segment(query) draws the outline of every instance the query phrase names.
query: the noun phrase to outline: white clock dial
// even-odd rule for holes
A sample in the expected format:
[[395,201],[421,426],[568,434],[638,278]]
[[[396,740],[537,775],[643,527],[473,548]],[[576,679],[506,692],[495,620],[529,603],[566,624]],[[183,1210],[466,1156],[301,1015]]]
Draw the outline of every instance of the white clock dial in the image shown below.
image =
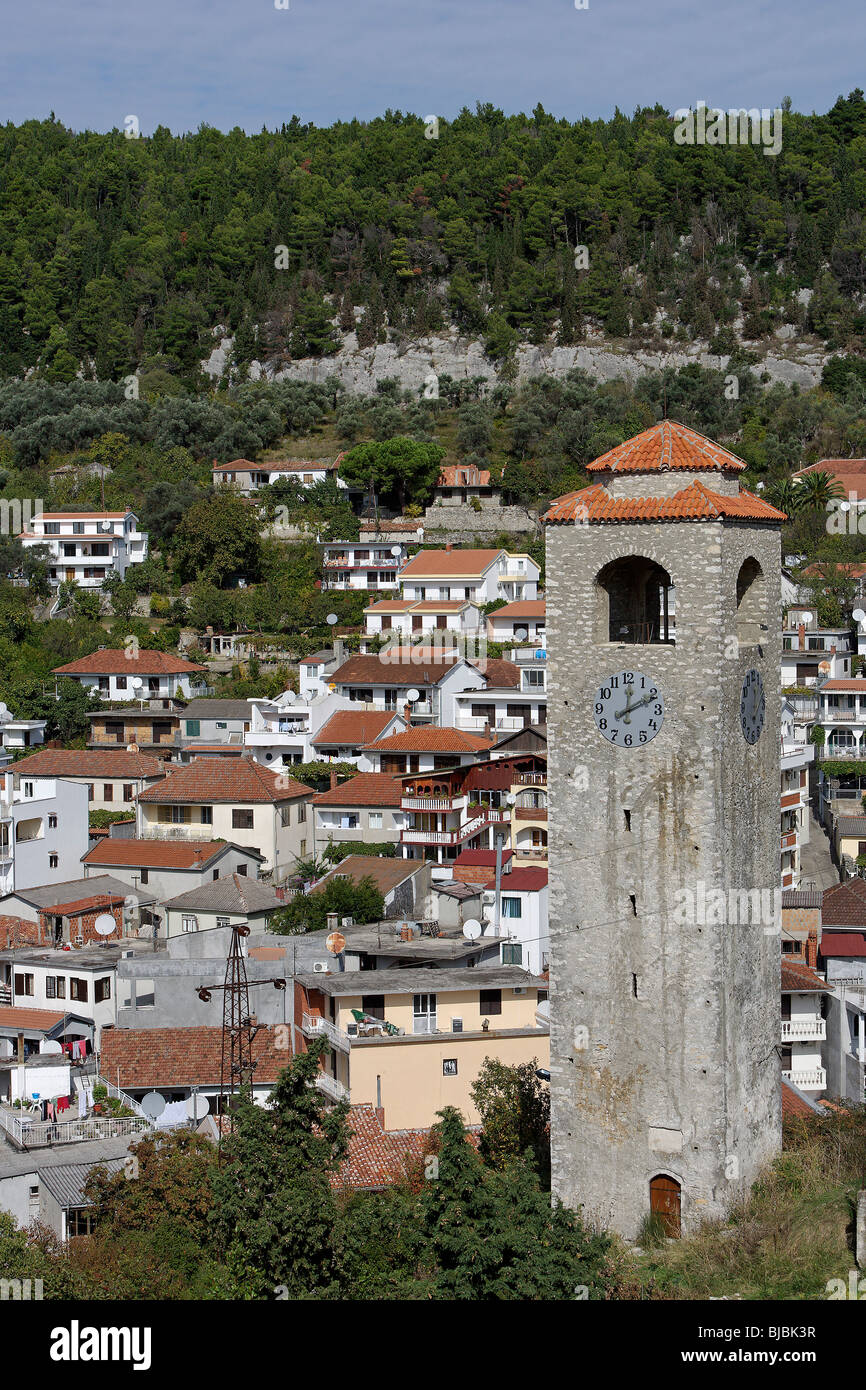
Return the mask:
[[751,668],[746,674],[742,682],[740,705],[740,720],[744,738],[750,744],[755,744],[761,735],[765,712],[765,696],[762,678],[758,670]]
[[639,672],[626,670],[614,673],[606,678],[593,697],[593,711],[596,724],[603,737],[609,742],[627,748],[638,747],[651,741],[659,731],[663,723],[664,711],[663,697],[657,684],[652,678]]

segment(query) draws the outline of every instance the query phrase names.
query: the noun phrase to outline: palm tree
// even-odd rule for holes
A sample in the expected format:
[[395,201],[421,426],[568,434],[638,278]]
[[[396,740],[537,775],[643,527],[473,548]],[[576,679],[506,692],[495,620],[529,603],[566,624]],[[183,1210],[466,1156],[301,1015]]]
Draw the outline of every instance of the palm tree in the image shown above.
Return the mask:
[[799,511],[825,510],[832,499],[845,497],[845,493],[840,483],[830,474],[824,471],[804,473],[794,485],[795,493],[794,507]]
[[771,482],[763,492],[763,498],[773,506],[786,513],[790,519],[796,509],[799,500],[797,487],[790,478],[786,477]]

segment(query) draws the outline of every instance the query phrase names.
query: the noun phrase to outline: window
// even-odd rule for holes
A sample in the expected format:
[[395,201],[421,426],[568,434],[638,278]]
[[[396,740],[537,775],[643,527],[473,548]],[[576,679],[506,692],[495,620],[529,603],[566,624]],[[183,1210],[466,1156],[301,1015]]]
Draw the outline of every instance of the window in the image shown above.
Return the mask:
[[194,932],[198,930],[198,926],[197,917],[194,915],[183,915],[181,923],[182,927],[182,932]]
[[603,567],[596,579],[596,591],[598,596],[597,623],[597,640],[620,644],[626,643],[639,644],[670,643],[674,641],[673,626],[670,620],[670,598],[673,588],[671,577],[657,562],[644,556],[628,556],[613,561]]
[[34,794],[34,783],[31,781],[25,781],[24,786],[24,794],[26,798],[31,798]]
[[200,720],[188,719],[186,722],[186,731],[187,737],[200,737]]
[[522,966],[523,962],[523,947],[518,943],[504,943],[502,947],[502,965],[515,965]]
[[216,916],[216,928],[228,928],[231,924],[231,919],[226,916]]
[[232,829],[253,829],[254,823],[253,811],[250,809],[240,809],[236,808],[232,810]]
[[741,567],[736,581],[737,625],[737,638],[740,646],[754,646],[760,643],[762,632],[767,631],[766,612],[766,586],[763,571],[756,559],[749,557]]
[[123,800],[127,802],[132,801],[134,796],[134,789],[133,784],[123,784]]
[[91,802],[94,800],[94,788],[93,784],[88,784],[87,787],[88,797],[88,801]]
[[16,974],[14,978],[15,980],[15,995],[33,996],[34,992],[34,978],[33,974]]
[[66,977],[58,976],[56,979],[56,997],[59,999],[66,999]]
[[382,993],[375,995],[362,995],[361,1003],[362,1011],[370,1016],[383,1021],[385,1020],[385,997]]
[[94,1002],[99,1003],[111,999],[111,976],[106,976],[95,981],[94,990]]
[[522,917],[522,900],[518,897],[509,897],[503,896],[501,900],[501,914],[503,918],[518,919]]
[[358,827],[359,823],[359,815],[355,813],[345,813],[340,815],[339,822],[340,828],[348,828],[353,829]]
[[85,979],[74,977],[70,977],[70,999],[79,1002],[87,1002],[88,998],[88,983]]
[[74,522],[72,526],[72,535],[84,535],[86,532],[85,523],[81,522]]
[[184,824],[187,820],[187,806],[171,806],[169,809],[169,817],[170,823],[179,824]]
[[381,829],[383,825],[383,812],[369,812],[369,828],[374,829]]
[[235,871],[239,876],[247,876],[248,872],[248,866],[245,864],[239,864]]
[[57,982],[56,977],[50,976],[46,976],[45,981],[45,997],[53,999],[57,997],[56,986]]
[[443,1059],[443,1076],[458,1076],[458,1063],[457,1059]]
[[545,674],[544,670],[538,669],[530,669],[523,672],[525,687],[534,687],[543,689],[545,686]]
[[227,721],[215,721],[215,727],[218,729],[227,729]]
[[485,1016],[500,1015],[502,1011],[501,990],[497,989],[479,990],[479,1001],[480,1015]]
[[109,678],[100,676],[98,679],[98,688],[101,693],[105,693],[109,692],[110,686]]
[[413,1030],[414,1034],[431,1033],[436,1031],[436,1009],[437,1005],[436,994],[422,993],[413,995]]
[[95,1217],[91,1208],[69,1209],[66,1213],[66,1233],[68,1238],[90,1236],[95,1228]]
[[299,849],[299,853],[298,857],[302,859],[306,856],[307,848],[307,843],[306,838],[300,841]]
[[200,809],[200,823],[206,825],[212,825],[213,821],[213,808],[210,806],[202,806]]
[[291,807],[287,805],[280,808],[280,823],[281,827],[288,827],[291,822]]
[[48,819],[48,829],[58,829],[58,816],[55,814],[49,814]]
[[136,1008],[153,1007],[155,1003],[154,981],[150,979],[139,978],[135,983],[136,987]]
[[103,798],[105,802],[113,802],[113,783],[105,783],[103,789]]
[[116,676],[116,688],[119,690],[127,690],[127,676]]
[[58,867],[59,862],[59,858],[58,854],[53,852],[49,854],[49,868],[54,869]]
[[140,873],[140,882],[143,886],[148,884],[149,880],[149,868],[141,868]]
[[297,824],[303,824],[306,820],[306,803],[302,802],[297,805]]

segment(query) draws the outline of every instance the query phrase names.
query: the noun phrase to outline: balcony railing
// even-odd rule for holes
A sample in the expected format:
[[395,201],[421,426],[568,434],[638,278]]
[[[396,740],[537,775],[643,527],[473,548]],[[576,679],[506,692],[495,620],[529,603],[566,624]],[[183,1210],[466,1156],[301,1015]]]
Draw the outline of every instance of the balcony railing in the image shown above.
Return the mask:
[[401,830],[401,843],[418,844],[428,844],[449,846],[457,844],[457,834],[453,831],[442,832],[419,830]]
[[782,851],[795,848],[797,844],[797,830],[782,833],[780,840],[780,848]]
[[817,1068],[782,1070],[782,1078],[800,1089],[806,1090],[821,1089],[826,1089],[826,1070],[822,1067]]
[[316,1086],[320,1091],[331,1099],[337,1102],[351,1099],[349,1090],[329,1074],[320,1070],[316,1077]]
[[461,797],[454,798],[440,797],[407,796],[402,798],[401,807],[405,810],[435,812],[450,812],[460,810],[465,806],[465,798]]
[[782,1020],[782,1042],[795,1041],[821,1041],[826,1039],[826,1020],[817,1017],[810,1019]]
[[349,1036],[328,1020],[320,1016],[304,1013],[302,1017],[302,1030],[305,1036],[310,1037],[325,1036],[334,1046],[346,1051],[350,1050],[351,1042]]
[[547,774],[543,772],[537,772],[533,773],[519,773],[514,778],[514,785],[546,786],[547,780]]
[[29,1122],[0,1109],[0,1125],[21,1148],[29,1149],[61,1144],[145,1134],[153,1128],[151,1120],[139,1116],[116,1119],[94,1116],[62,1123],[37,1121]]

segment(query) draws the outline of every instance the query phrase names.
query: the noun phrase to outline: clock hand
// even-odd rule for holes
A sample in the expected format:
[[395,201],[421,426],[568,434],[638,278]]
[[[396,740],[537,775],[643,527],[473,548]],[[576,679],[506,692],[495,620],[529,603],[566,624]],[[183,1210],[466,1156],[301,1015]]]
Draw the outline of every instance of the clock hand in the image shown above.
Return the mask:
[[[628,706],[628,713],[650,703],[658,696],[648,695]],[[627,711],[621,711],[615,714],[615,718],[619,719]],[[630,718],[626,718],[623,722],[630,722]]]
[[626,686],[626,694],[627,702],[625,708],[614,713],[614,718],[617,720],[623,718],[623,722],[630,723],[630,711],[637,706],[632,705],[633,684]]

